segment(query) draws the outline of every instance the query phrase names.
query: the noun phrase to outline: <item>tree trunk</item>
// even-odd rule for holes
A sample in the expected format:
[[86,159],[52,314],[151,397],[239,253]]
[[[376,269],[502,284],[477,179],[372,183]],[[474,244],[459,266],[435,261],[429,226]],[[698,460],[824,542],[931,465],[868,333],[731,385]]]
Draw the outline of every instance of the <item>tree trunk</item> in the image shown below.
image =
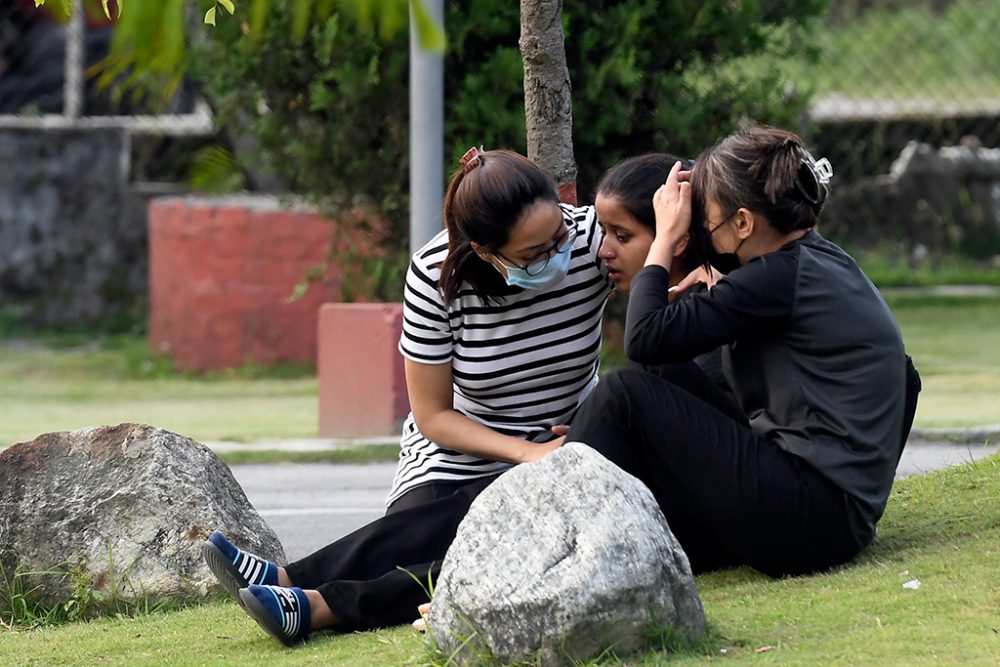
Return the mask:
[[564,39],[561,20],[563,0],[520,0],[521,31],[519,45],[523,60],[528,156],[556,180],[562,201],[576,204],[576,184],[577,168],[573,153],[572,126],[571,84],[566,61]]

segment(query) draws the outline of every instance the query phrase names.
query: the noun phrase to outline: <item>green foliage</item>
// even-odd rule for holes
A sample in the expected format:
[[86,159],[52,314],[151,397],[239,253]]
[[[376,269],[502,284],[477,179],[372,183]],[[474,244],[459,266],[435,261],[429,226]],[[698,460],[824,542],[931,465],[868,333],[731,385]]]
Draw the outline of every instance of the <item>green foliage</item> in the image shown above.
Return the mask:
[[995,64],[1000,60],[1000,43],[992,33],[1000,18],[1000,4],[992,0],[954,0],[950,2],[887,2],[883,0],[861,12],[844,14],[842,21],[817,34],[817,43],[823,54],[817,66],[806,69],[807,63],[788,63],[796,76],[815,80],[818,94],[834,92],[861,99],[898,99],[929,98],[941,101],[969,101],[979,99],[995,99],[1000,92],[1000,78]]
[[[309,196],[332,212],[362,209],[372,218],[389,222],[387,249],[397,263],[407,242],[406,191],[408,176],[408,37],[404,30],[391,31],[394,3],[379,5],[382,21],[378,36],[365,25],[377,4],[359,3],[353,12],[337,4],[323,20],[314,20],[297,39],[296,0],[254,0],[250,24],[222,20],[196,52],[193,73],[213,101],[220,124],[258,139],[253,149],[235,156],[240,164],[269,167],[292,191]],[[587,198],[603,169],[624,156],[658,149],[692,155],[747,120],[793,125],[807,99],[789,90],[777,65],[753,76],[737,76],[720,65],[753,54],[806,56],[805,36],[824,2],[743,2],[663,3],[652,0],[602,2],[567,0],[564,7],[567,59],[574,86],[574,139],[582,192]],[[526,151],[522,64],[518,47],[519,5],[507,0],[484,0],[471,7],[466,3],[447,3],[445,24],[449,41],[446,57],[446,155],[456,159],[472,144]]]
[[[806,46],[814,21],[823,10],[824,1],[732,3],[722,0],[694,3],[635,0],[616,2],[565,0],[563,17],[567,62],[573,86],[574,149],[579,167],[579,191],[589,198],[600,174],[610,165],[626,156],[660,149],[691,156],[747,120],[794,126],[808,99],[788,86],[781,60],[789,57],[812,58],[816,55]],[[445,24],[450,40],[446,64],[448,154],[458,156],[472,143],[525,151],[522,69],[518,50],[519,20],[517,3],[492,0],[478,3],[474,12],[454,3],[449,4]],[[723,65],[753,55],[770,57],[771,66],[739,77]]]
[[[375,219],[399,220],[402,215],[406,167],[400,156],[408,144],[405,111],[406,57],[384,57],[393,47],[406,53],[406,38],[400,34],[388,45],[357,23],[334,13],[310,25],[300,44],[290,44],[288,36],[296,20],[292,0],[272,0],[263,19],[264,29],[251,40],[244,36],[245,27],[233,22],[221,22],[206,43],[197,48],[193,75],[204,83],[221,125],[255,136],[258,148],[235,156],[243,164],[269,167],[294,192],[310,195],[336,218],[338,211],[363,210]],[[401,84],[404,97],[397,97]]]
[[[0,626],[17,629],[32,629],[69,622],[82,621],[102,616],[132,616],[181,606],[175,602],[154,602],[147,596],[135,590],[129,579],[128,571],[120,572],[115,565],[112,550],[108,545],[108,572],[97,580],[83,568],[60,564],[43,571],[28,571],[17,565],[10,572],[0,558]],[[60,583],[67,581],[72,582],[72,591],[64,601],[54,603],[44,601],[41,593],[44,579],[54,579]]]
[[194,156],[190,168],[189,185],[197,191],[212,194],[230,193],[244,189],[245,185],[245,177],[230,151],[222,146],[212,145],[200,149]]

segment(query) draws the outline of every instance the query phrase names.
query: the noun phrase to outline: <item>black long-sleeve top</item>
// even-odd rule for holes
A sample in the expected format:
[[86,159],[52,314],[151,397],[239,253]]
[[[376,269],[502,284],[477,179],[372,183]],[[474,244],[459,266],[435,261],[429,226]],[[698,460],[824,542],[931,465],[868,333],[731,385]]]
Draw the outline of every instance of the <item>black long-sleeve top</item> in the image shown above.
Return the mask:
[[632,281],[626,321],[626,354],[632,361],[649,364],[686,360],[723,345],[723,372],[755,432],[808,462],[846,492],[852,511],[852,527],[861,547],[869,543],[891,488],[901,437],[905,387],[905,355],[899,329],[880,294],[848,254],[813,231],[773,252],[757,257],[719,281],[711,290],[668,302],[668,272],[659,266],[646,267]]

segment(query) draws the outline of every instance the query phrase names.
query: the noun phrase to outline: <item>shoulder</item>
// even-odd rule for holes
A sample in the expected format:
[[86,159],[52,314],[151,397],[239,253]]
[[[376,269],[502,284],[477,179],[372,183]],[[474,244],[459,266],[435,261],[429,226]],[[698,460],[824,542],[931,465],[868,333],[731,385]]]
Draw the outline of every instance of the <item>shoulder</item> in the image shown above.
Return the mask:
[[442,230],[412,255],[409,270],[432,280],[435,284],[440,276],[440,266],[448,256],[448,244],[449,240],[447,230]]
[[768,283],[781,282],[785,280],[793,281],[798,268],[801,244],[796,242],[785,245],[776,251],[767,253],[754,258],[730,273],[721,280],[743,284],[759,282]]
[[565,203],[560,203],[559,206],[565,221],[574,223],[583,231],[596,223],[596,214],[593,206],[577,206]]

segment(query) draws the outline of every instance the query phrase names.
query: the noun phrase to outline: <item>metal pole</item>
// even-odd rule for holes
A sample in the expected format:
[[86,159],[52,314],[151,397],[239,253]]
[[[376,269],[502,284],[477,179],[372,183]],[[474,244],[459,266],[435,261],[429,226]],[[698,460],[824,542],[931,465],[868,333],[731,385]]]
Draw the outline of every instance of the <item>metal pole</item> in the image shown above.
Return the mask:
[[64,104],[63,113],[65,117],[71,121],[80,117],[82,111],[84,86],[84,54],[85,10],[83,0],[73,0],[71,4],[71,12],[66,34],[65,47],[64,78]]
[[[443,54],[421,49],[411,2],[410,15],[410,249],[414,253],[435,235],[442,227],[442,201],[444,189],[443,137],[444,115],[444,77]],[[439,25],[444,26],[443,0],[423,0],[424,6]]]

